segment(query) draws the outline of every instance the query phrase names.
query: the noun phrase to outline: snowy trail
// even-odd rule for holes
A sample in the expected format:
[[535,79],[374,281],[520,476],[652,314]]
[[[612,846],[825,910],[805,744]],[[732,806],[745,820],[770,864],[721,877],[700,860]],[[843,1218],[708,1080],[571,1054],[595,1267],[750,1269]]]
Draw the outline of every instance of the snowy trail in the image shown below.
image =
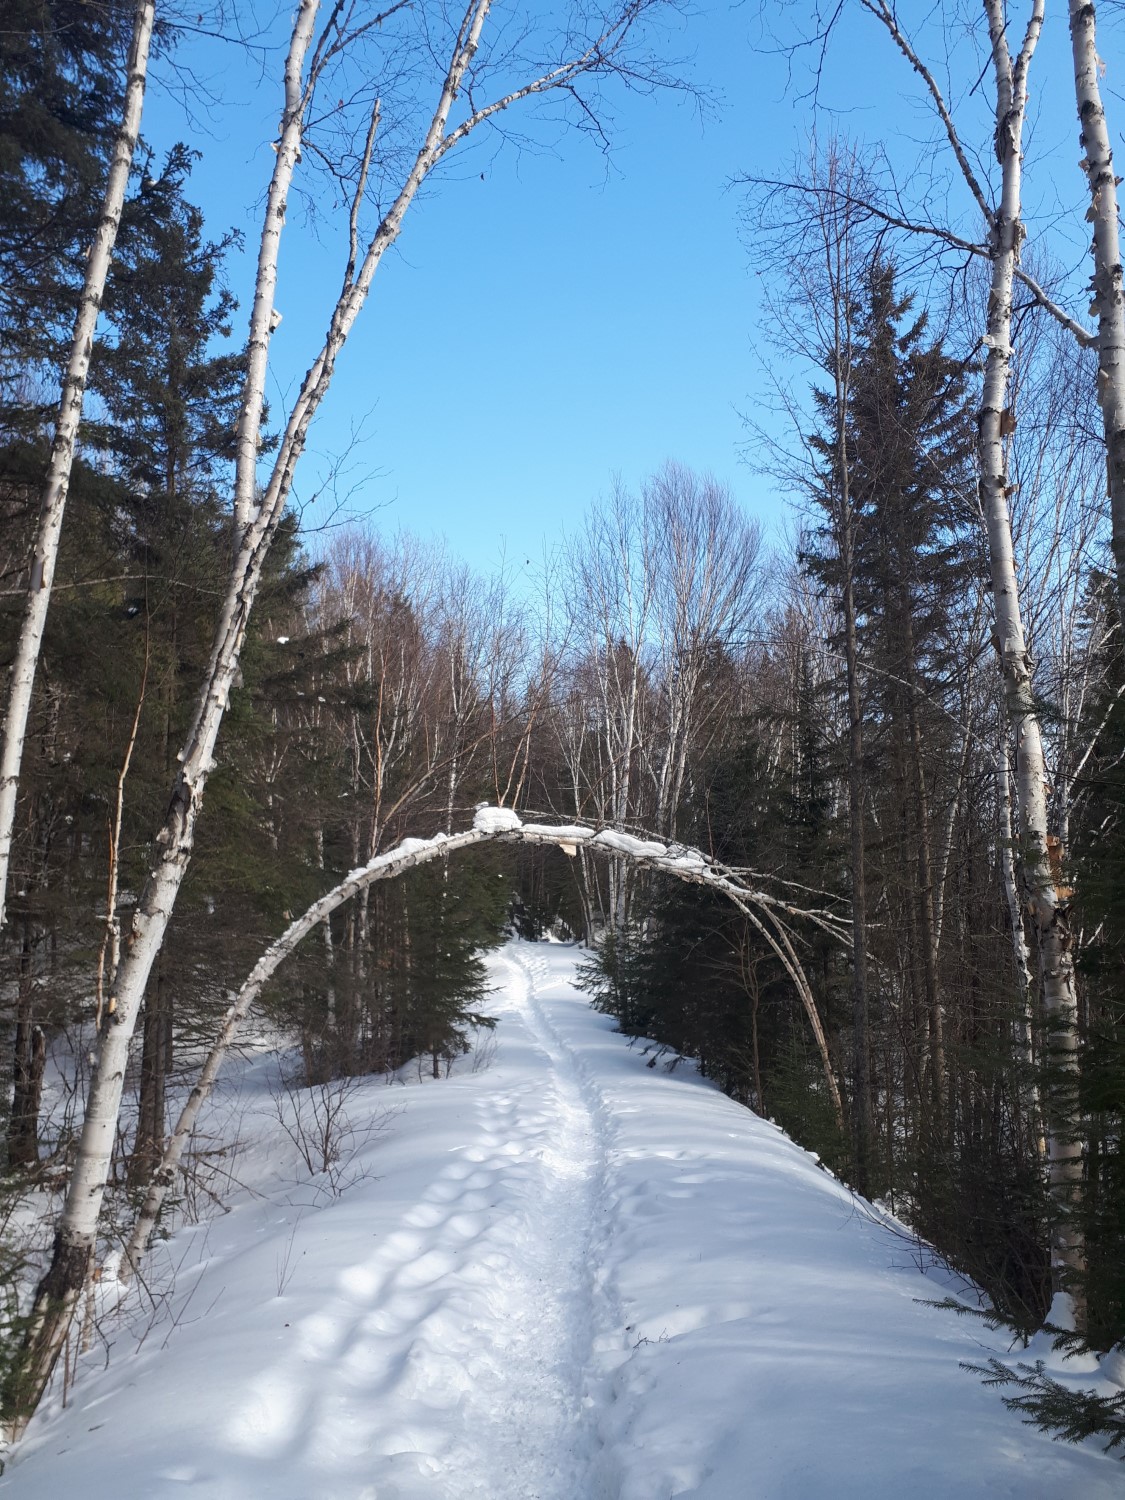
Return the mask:
[[296,1362],[320,1366],[317,1393],[304,1414],[293,1410],[294,1371],[291,1363],[260,1383],[234,1425],[244,1427],[243,1446],[265,1458],[286,1444],[286,1433],[300,1429],[287,1454],[312,1470],[337,1470],[375,1452],[428,1481],[427,1494],[494,1500],[577,1500],[590,1494],[591,1447],[597,1442],[582,1380],[593,1340],[590,1248],[605,1147],[577,1078],[573,1056],[548,1023],[533,994],[541,962],[506,958],[501,960],[503,1052],[520,1057],[519,1083],[475,1090],[470,1143],[459,1149],[368,1261],[345,1270],[337,1298],[299,1323]]
[[910,1246],[776,1129],[724,1098],[683,1065],[671,1074],[628,1045],[574,988],[574,950],[515,942],[491,958],[497,1053],[490,1065],[392,1090],[372,1079],[348,1103],[353,1115],[377,1121],[393,1102],[396,1116],[359,1149],[350,1185],[337,1199],[300,1177],[260,1071],[249,1068],[228,1097],[248,1109],[236,1175],[252,1186],[211,1224],[186,1227],[152,1258],[168,1297],[156,1316],[105,1330],[112,1352],[86,1359],[66,1411],[55,1401],[39,1416],[0,1485],[15,1500],[175,1500],[872,1500],[1107,1500],[1122,1493],[1123,1467],[1092,1448],[1067,1449],[1025,1428],[958,1363],[1004,1349],[1003,1339],[924,1303],[957,1285],[945,1272],[921,1273]]
[[[534,1081],[486,1095],[476,1105],[481,1128],[477,1141],[463,1152],[479,1191],[484,1177],[501,1178],[512,1210],[487,1233],[488,1255],[479,1258],[489,1323],[467,1332],[461,1324],[461,1370],[472,1379],[460,1420],[461,1438],[447,1465],[460,1479],[453,1493],[490,1495],[499,1500],[574,1500],[589,1493],[592,1431],[583,1377],[594,1336],[590,1278],[594,1219],[601,1186],[605,1146],[576,1078],[573,1060],[550,1026],[535,998],[536,962],[503,959],[508,1046],[525,1044],[521,1031],[539,1055]],[[474,1352],[472,1343],[483,1335],[487,1353]]]

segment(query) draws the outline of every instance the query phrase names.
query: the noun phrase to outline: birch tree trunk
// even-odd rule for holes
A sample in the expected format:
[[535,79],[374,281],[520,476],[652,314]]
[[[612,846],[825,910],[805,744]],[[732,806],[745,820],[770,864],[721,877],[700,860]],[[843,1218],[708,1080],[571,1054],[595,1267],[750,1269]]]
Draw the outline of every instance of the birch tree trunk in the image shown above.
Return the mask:
[[[962,174],[989,229],[986,253],[990,266],[990,286],[984,343],[986,355],[979,426],[979,491],[988,544],[990,577],[1005,710],[1015,738],[1019,863],[1025,894],[1024,907],[1036,932],[1043,1007],[1048,1027],[1049,1077],[1043,1100],[1055,1221],[1051,1238],[1053,1302],[1049,1320],[1061,1326],[1081,1325],[1084,1315],[1081,1280],[1086,1258],[1075,1212],[1082,1179],[1082,1154],[1077,1132],[1077,1002],[1068,912],[1053,882],[1047,843],[1046,768],[1016,574],[1009,505],[1009,473],[1005,440],[1012,355],[1012,292],[1016,279],[1082,343],[1090,342],[1085,331],[1052,303],[1019,265],[1022,240],[1022,147],[1027,105],[1027,76],[1042,28],[1046,0],[1033,0],[1018,54],[1011,56],[1005,0],[984,0],[995,83],[994,145],[1001,172],[1000,201],[995,208],[978,180],[935,79],[901,29],[896,9],[886,0],[860,1],[881,22],[927,89]],[[1087,90],[1096,83],[1092,9],[1071,2],[1072,36],[1079,25],[1082,82],[1076,78],[1083,129],[1105,123]],[[1112,244],[1103,236],[1102,253],[1116,258],[1116,211],[1114,207]],[[1100,196],[1090,210],[1094,220],[1109,213],[1108,200]],[[1098,181],[1105,162],[1108,139],[1097,150]],[[1116,268],[1117,298],[1120,307],[1120,267]]]
[[1005,734],[1001,734],[997,751],[997,790],[1000,831],[1000,857],[1003,887],[1010,920],[1014,963],[1021,1000],[1021,1050],[1025,1063],[1030,1066],[1032,1059],[1031,1039],[1028,1010],[1032,983],[1031,958],[1024,931],[1015,860],[1016,842],[1008,748]]
[[[4,1392],[4,1415],[16,1437],[42,1396],[64,1341],[93,1256],[98,1220],[110,1167],[130,1045],[146,986],[159,952],[193,848],[195,826],[259,576],[274,528],[267,526],[255,533],[248,527],[240,545],[209,668],[175,782],[165,822],[156,839],[156,861],[138,901],[112,996],[103,1018],[77,1155],[47,1271],[37,1288],[22,1355]],[[300,86],[304,59],[310,45],[318,0],[304,0],[296,19],[286,69],[286,110],[267,207],[267,233],[281,213],[299,149],[302,117],[307,98]],[[258,375],[251,367],[244,386],[242,424],[248,410],[260,424],[265,368]],[[236,515],[239,495],[253,494],[254,472],[240,452],[236,486]],[[263,321],[256,296],[251,336]]]
[[1069,0],[1069,19],[1083,167],[1088,181],[1091,203],[1086,218],[1093,223],[1093,296],[1090,312],[1098,318],[1097,348],[1099,368],[1097,393],[1103,419],[1111,518],[1111,539],[1122,618],[1125,618],[1125,289],[1120,248],[1117,186],[1111,141],[1099,88],[1095,6],[1091,0]]
[[1031,957],[1025,933],[1015,862],[1016,844],[1007,735],[1003,730],[999,738],[997,757],[997,795],[1000,825],[1000,857],[1003,887],[1009,915],[1014,962],[1019,996],[1019,1013],[1014,1030],[1020,1058],[1028,1081],[1019,1085],[1017,1092],[1019,1127],[1033,1147],[1041,1164],[1047,1161],[1047,1145],[1042,1133],[1040,1092],[1033,1075],[1034,1064]]
[[7,711],[0,741],[0,928],[6,917],[6,896],[22,755],[40,651],[48,613],[62,527],[93,346],[93,339],[118,230],[140,127],[156,0],[139,0],[135,7],[121,120],[116,133],[99,222],[88,254],[86,271],[70,347],[48,467],[41,494],[38,526],[32,555],[23,620],[11,668]]
[[157,1222],[169,1189],[175,1182],[185,1150],[201,1111],[213,1092],[216,1079],[238,1031],[269,979],[312,930],[321,923],[328,932],[332,913],[356,895],[366,891],[375,880],[392,878],[412,867],[481,841],[482,835],[474,830],[427,843],[407,840],[402,846],[377,856],[317,901],[266,950],[236,996],[166,1145],[161,1160],[150,1181],[144,1204],[130,1235],[119,1273],[119,1281],[127,1286],[135,1272]]
[[[471,829],[451,835],[440,833],[428,840],[408,839],[353,871],[298,918],[266,950],[237,994],[168,1142],[129,1240],[118,1278],[126,1285],[136,1270],[170,1188],[176,1178],[184,1150],[238,1030],[267,982],[303,939],[342,905],[369,889],[375,882],[397,877],[410,869],[489,840],[581,848],[632,864],[642,864],[688,882],[711,887],[725,894],[764,936],[797,987],[813,1031],[837,1120],[843,1126],[842,1101],[830,1060],[825,1033],[809,985],[787,932],[783,916],[801,916],[799,911],[748,885],[738,873],[709,863],[700,850],[637,839],[612,831],[570,824],[558,827],[522,822],[511,809],[479,808]],[[844,934],[838,929],[832,934],[841,942]]]
[[[196,824],[264,564],[283,514],[310,425],[331,383],[336,361],[362,308],[385,252],[398,238],[405,215],[427,175],[476,128],[519,101],[553,90],[572,92],[585,74],[609,75],[628,66],[617,58],[637,20],[656,0],[637,0],[594,20],[598,32],[574,36],[571,57],[483,105],[474,104],[452,130],[449,121],[477,52],[492,0],[470,0],[450,29],[450,47],[435,106],[397,193],[376,226],[361,259],[357,225],[379,120],[379,102],[373,106],[349,216],[349,255],[325,340],[306,374],[288,415],[268,482],[259,495],[256,472],[280,233],[309,108],[319,77],[348,40],[341,32],[343,7],[333,6],[316,45],[312,42],[320,0],[302,0],[294,18],[284,75],[284,106],[264,221],[250,331],[251,352],[237,427],[239,438],[233,506],[235,534],[232,566],[207,669],[183,749],[165,820],[155,839],[154,864],[138,899],[111,1003],[103,1021],[76,1158],[49,1265],[37,1289],[24,1343],[3,1393],[5,1421],[17,1437],[44,1392],[65,1337],[92,1258],[116,1132],[129,1049],[142,999],[192,856]],[[396,0],[384,14],[359,23],[360,36],[408,3]]]
[[1003,428],[1010,379],[1013,282],[1024,231],[1021,218],[1022,137],[1027,103],[1027,74],[1042,27],[1044,0],[1034,0],[1020,51],[1013,62],[1008,46],[1006,20],[1001,0],[986,0],[996,88],[996,152],[1001,168],[1001,198],[990,224],[991,278],[985,345],[987,350],[979,425],[980,495],[986,530],[1005,707],[1015,738],[1019,847],[1026,894],[1025,907],[1037,935],[1043,1006],[1048,1021],[1050,1074],[1044,1095],[1054,1217],[1051,1248],[1053,1303],[1050,1321],[1073,1328],[1084,1317],[1080,1280],[1085,1264],[1082,1236],[1075,1214],[1082,1175],[1081,1146],[1076,1132],[1077,1010],[1073,957],[1066,909],[1054,886],[1047,845],[1046,766],[1032,683],[1032,662],[1026,645],[1015,566],[1008,500],[1008,473]]

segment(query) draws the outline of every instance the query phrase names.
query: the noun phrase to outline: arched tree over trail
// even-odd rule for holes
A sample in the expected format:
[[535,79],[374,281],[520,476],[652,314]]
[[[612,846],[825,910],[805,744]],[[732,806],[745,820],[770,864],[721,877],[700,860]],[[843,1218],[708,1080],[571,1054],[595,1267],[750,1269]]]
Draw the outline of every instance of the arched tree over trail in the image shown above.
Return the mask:
[[848,914],[798,906],[762,888],[762,877],[748,870],[730,868],[713,862],[698,849],[679,844],[644,839],[610,828],[525,822],[511,808],[481,807],[471,829],[451,834],[439,833],[429,839],[407,839],[353,871],[296,919],[266,950],[238,992],[174,1129],[127,1244],[119,1278],[126,1283],[136,1270],[178,1171],[184,1150],[237,1033],[267,983],[305,937],[330,918],[332,913],[376,882],[396,877],[415,867],[489,841],[556,846],[573,856],[580,850],[644,867],[722,893],[739,909],[773,951],[799,993],[821,1060],[826,1086],[839,1127],[844,1130],[844,1107],[829,1053],[823,1023],[797,951],[790,921],[799,918],[819,925],[845,947],[851,937]]
[[[154,834],[149,872],[137,901],[98,1041],[79,1145],[47,1269],[36,1290],[27,1335],[3,1394],[3,1415],[9,1435],[19,1435],[46,1388],[89,1273],[117,1130],[130,1040],[193,854],[198,819],[267,558],[285,518],[297,464],[346,342],[370,292],[375,275],[425,180],[472,136],[523,103],[543,97],[574,104],[579,122],[596,129],[599,90],[614,78],[656,87],[672,82],[647,46],[646,23],[673,0],[629,0],[591,13],[578,6],[560,17],[542,19],[529,8],[521,71],[514,76],[509,30],[490,18],[492,0],[468,0],[453,11],[392,0],[380,15],[357,19],[353,7],[302,0],[294,15],[284,69],[283,105],[265,203],[248,337],[247,369],[235,433],[237,457],[231,502],[234,545],[207,668],[203,674],[162,826]],[[276,302],[279,256],[287,205],[302,157],[353,148],[346,195],[347,246],[338,293],[328,315],[326,333],[280,426],[276,455],[267,477],[258,473],[270,344],[281,317]],[[397,73],[396,47],[416,59],[423,81],[416,110],[404,109],[412,144],[382,157],[383,104],[377,80]],[[367,83],[352,142],[316,142],[318,89],[333,96],[344,63],[362,65]]]

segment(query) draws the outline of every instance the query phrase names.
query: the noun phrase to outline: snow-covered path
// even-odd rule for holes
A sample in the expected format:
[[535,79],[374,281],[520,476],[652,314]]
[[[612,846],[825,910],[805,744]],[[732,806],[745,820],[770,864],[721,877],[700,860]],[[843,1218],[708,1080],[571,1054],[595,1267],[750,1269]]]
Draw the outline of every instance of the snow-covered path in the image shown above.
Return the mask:
[[[460,1399],[454,1441],[441,1455],[453,1494],[503,1500],[569,1500],[590,1493],[591,1421],[583,1380],[593,1346],[596,1301],[591,1280],[596,1216],[604,1211],[604,1141],[577,1079],[572,1055],[559,1042],[534,995],[534,978],[543,961],[504,957],[498,967],[504,995],[505,1051],[523,1051],[527,1081],[483,1094],[476,1102],[476,1138],[442,1174],[406,1222],[425,1231],[417,1244],[395,1243],[404,1260],[400,1275],[417,1276],[419,1263],[440,1276],[459,1273],[465,1287],[448,1299],[438,1325],[413,1331],[430,1345],[420,1356],[429,1363],[444,1352],[447,1388]],[[444,1247],[461,1224],[473,1247],[459,1266]]]
[[[278,1445],[316,1471],[333,1474],[373,1452],[431,1482],[427,1492],[493,1500],[570,1500],[589,1492],[589,1443],[582,1441],[584,1410],[582,1382],[592,1342],[591,1239],[604,1153],[567,1050],[561,1048],[533,995],[534,960],[500,959],[505,1055],[515,1066],[511,1083],[474,1089],[465,1145],[456,1150],[366,1262],[348,1267],[337,1279],[337,1294],[301,1321],[293,1357],[256,1382],[253,1396],[229,1430],[237,1443],[267,1459]],[[306,1413],[294,1408],[294,1393],[316,1385]],[[303,1435],[294,1445],[287,1436],[295,1428]]]
[[574,950],[515,943],[493,957],[497,1052],[491,1064],[437,1083],[390,1090],[374,1080],[347,1102],[354,1126],[396,1105],[392,1120],[358,1153],[348,1188],[337,1199],[300,1182],[257,1068],[243,1078],[242,1190],[225,1217],[183,1231],[153,1258],[169,1294],[159,1318],[108,1333],[113,1351],[88,1357],[66,1411],[50,1409],[34,1425],[0,1489],[28,1500],[153,1500],[190,1495],[205,1500],[709,1500],[946,1500],[1097,1500],[1122,1493],[1125,1470],[1093,1449],[1062,1448],[1025,1427],[957,1363],[1002,1347],[975,1324],[921,1303],[945,1293],[948,1280],[919,1272],[909,1243],[870,1214],[782,1134],[693,1077],[651,1068],[573,988]]

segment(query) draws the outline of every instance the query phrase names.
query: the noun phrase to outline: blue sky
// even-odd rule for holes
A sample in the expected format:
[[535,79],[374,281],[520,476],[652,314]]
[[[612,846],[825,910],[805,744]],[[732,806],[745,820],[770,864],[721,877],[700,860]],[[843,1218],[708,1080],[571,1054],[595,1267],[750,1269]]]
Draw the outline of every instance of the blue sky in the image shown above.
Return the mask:
[[[806,75],[764,42],[756,8],[704,4],[668,38],[671,52],[695,57],[687,73],[717,99],[705,119],[680,95],[615,95],[610,156],[581,135],[556,136],[554,150],[484,152],[440,183],[411,209],[399,244],[382,266],[316,426],[297,491],[306,502],[321,486],[333,456],[350,449],[338,489],[348,511],[384,529],[444,535],[454,553],[482,569],[505,557],[517,572],[532,568],[617,473],[633,484],[670,457],[717,474],[748,509],[775,528],[784,522],[785,503],[741,457],[747,437],[741,416],[764,386],[762,362],[779,360],[760,340],[758,285],[739,227],[738,173],[782,169],[801,149],[811,124]],[[236,49],[196,40],[184,54],[223,102],[216,109],[199,102],[189,122],[173,92],[151,91],[144,134],[156,149],[184,137],[203,152],[190,189],[216,235],[232,225],[247,234],[247,254],[232,261],[229,280],[247,310],[260,209],[279,109],[280,58],[265,76]],[[912,161],[933,131],[910,75],[874,22],[857,15],[847,21],[834,45],[820,95],[839,125]],[[1082,196],[1062,12],[1050,16],[1034,73],[1035,127],[1029,201],[1065,256],[1080,260],[1087,231],[1072,207]],[[285,233],[278,301],[285,318],[274,344],[274,402],[279,403],[316,348],[338,276],[334,260],[294,207]],[[325,497],[308,507],[313,523],[332,509]]]

